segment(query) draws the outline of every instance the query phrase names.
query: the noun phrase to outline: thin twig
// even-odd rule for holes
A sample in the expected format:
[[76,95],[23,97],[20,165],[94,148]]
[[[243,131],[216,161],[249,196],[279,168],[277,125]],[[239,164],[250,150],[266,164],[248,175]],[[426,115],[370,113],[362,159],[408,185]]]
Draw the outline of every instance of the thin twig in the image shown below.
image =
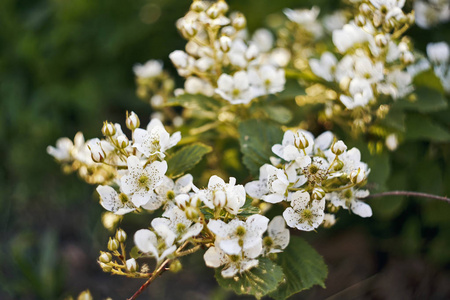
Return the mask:
[[164,271],[166,270],[165,266],[171,261],[170,259],[166,259],[159,267],[156,271],[154,271],[152,275],[139,289],[135,294],[128,299],[129,300],[135,300],[151,283],[154,279]]
[[384,192],[380,193],[372,194],[362,199],[364,199],[375,198],[387,196],[399,196],[416,197],[420,197],[434,199],[444,201],[448,203],[450,203],[450,198],[436,195],[418,192],[408,191],[390,191],[388,192]]

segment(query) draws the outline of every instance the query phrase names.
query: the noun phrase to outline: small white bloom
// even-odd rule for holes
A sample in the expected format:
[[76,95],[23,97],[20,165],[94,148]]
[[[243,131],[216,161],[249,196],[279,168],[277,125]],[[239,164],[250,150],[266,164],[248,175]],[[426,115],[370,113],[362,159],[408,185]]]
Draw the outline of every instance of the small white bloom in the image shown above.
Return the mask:
[[254,32],[254,33],[252,37],[252,41],[258,48],[261,52],[266,52],[271,51],[269,50],[273,48],[274,38],[272,34],[269,30],[265,29],[259,29]]
[[410,73],[406,72],[397,69],[388,73],[385,83],[379,84],[377,86],[377,90],[381,93],[389,95],[394,99],[398,99],[399,98],[404,97],[409,94],[413,91],[412,81],[412,77]]
[[183,51],[179,50],[174,50],[169,56],[169,57],[174,65],[178,68],[187,68],[188,66],[188,59],[189,55]]
[[339,140],[331,146],[331,150],[334,154],[339,155],[343,153],[347,150],[347,146],[345,144],[342,140]]
[[354,78],[350,83],[349,90],[351,97],[346,95],[341,95],[340,98],[341,102],[345,105],[346,108],[351,109],[358,107],[368,105],[369,101],[373,99],[373,92],[372,87],[369,81],[365,79],[358,78]]
[[334,74],[337,64],[337,60],[335,56],[331,53],[329,52],[324,52],[321,57],[320,60],[316,59],[311,59],[309,60],[309,64],[313,73],[322,78],[330,82],[334,80]]
[[234,277],[238,273],[242,273],[253,268],[257,266],[259,262],[258,259],[252,258],[247,255],[245,250],[242,255],[228,255],[223,251],[219,247],[211,247],[205,252],[204,257],[205,263],[208,267],[217,268],[223,265],[225,265],[220,274],[225,278],[230,278]]
[[339,52],[344,53],[355,45],[360,44],[367,42],[371,39],[371,35],[353,23],[342,26],[344,28],[333,31],[332,38],[334,44],[339,51]]
[[143,64],[135,64],[133,67],[133,71],[137,77],[146,78],[150,78],[159,76],[162,72],[163,64],[161,61],[157,60],[150,60]]
[[288,49],[282,48],[277,48],[272,51],[271,50],[269,61],[273,64],[280,67],[286,67],[289,63],[291,59],[291,54]]
[[100,204],[107,210],[112,212],[117,215],[122,215],[130,212],[135,210],[136,208],[125,193],[117,193],[111,186],[102,185],[97,187],[97,191],[100,197]]
[[284,171],[273,166],[268,164],[266,164],[260,167],[260,173],[259,180],[254,181],[250,182],[245,185],[245,189],[249,196],[257,199],[261,199],[269,203],[277,203],[286,200],[287,193],[287,189],[290,183],[287,176]]
[[136,260],[133,258],[126,260],[126,267],[129,272],[136,272],[138,267]]
[[208,207],[212,209],[224,209],[230,213],[234,215],[238,214],[240,209],[245,203],[246,195],[244,187],[241,185],[235,185],[236,179],[231,176],[227,185],[224,180],[214,174],[209,180],[207,189],[198,191],[198,196],[204,203]]
[[163,177],[167,170],[167,162],[163,161],[163,162],[156,161],[143,168],[139,159],[135,156],[130,156],[127,160],[129,174],[121,178],[121,187],[125,194],[132,195],[131,200],[135,206],[140,207],[138,206],[144,205],[149,201],[155,187],[159,185],[163,179]]
[[248,73],[249,79],[251,84],[254,89],[253,93],[254,97],[269,94],[274,94],[283,91],[286,80],[284,70],[280,68],[278,69],[271,65],[263,65],[257,70],[254,68],[250,69]]
[[309,193],[301,191],[297,191],[291,195],[291,207],[287,208],[283,213],[283,216],[288,226],[294,228],[305,231],[311,231],[318,227],[323,221],[324,217],[325,202],[325,198],[322,198],[322,200],[313,200],[311,201]]
[[176,145],[180,141],[181,137],[180,132],[175,132],[171,137],[165,129],[161,121],[157,119],[152,119],[148,125],[146,130],[139,128],[134,131],[134,139],[135,141],[133,145],[136,148],[147,157],[154,155],[158,155],[159,158],[163,159],[165,156],[164,152],[169,149]]
[[277,216],[269,223],[267,233],[268,231],[268,236],[263,239],[263,246],[265,250],[265,254],[274,253],[279,253],[288,246],[290,239],[290,234],[289,229],[286,228],[285,219],[281,216]]
[[232,76],[226,74],[222,74],[219,78],[217,83],[219,87],[214,91],[224,99],[228,101],[232,104],[245,104],[250,102],[253,98],[252,91],[251,93],[248,75],[245,71],[238,71]]
[[59,138],[56,143],[56,148],[52,146],[48,146],[47,149],[47,153],[54,157],[57,160],[62,162],[66,162],[71,160],[71,152],[74,146],[73,142],[69,139],[69,138],[65,137],[63,138]]
[[156,229],[161,227],[166,226],[173,232],[175,233],[177,243],[182,243],[188,239],[192,237],[196,236],[202,231],[203,227],[203,223],[195,223],[187,218],[185,212],[175,206],[163,213],[163,218],[157,218],[153,219],[151,223],[152,227]]
[[160,236],[158,231],[158,235],[151,231],[147,229],[142,229],[137,231],[134,236],[134,242],[137,248],[143,253],[148,254],[156,259],[158,263],[165,259],[169,255],[173,253],[176,249],[176,245],[173,244],[175,240],[175,234],[166,228],[159,228],[163,236]]
[[372,211],[371,207],[367,204],[357,199],[366,198],[369,194],[369,190],[355,190],[352,188],[339,192],[334,192],[327,194],[327,200],[331,201],[334,206],[341,207],[345,209],[351,209],[352,212],[359,216],[364,218],[372,216]]
[[326,213],[324,215],[324,219],[322,224],[325,228],[329,228],[333,226],[336,222],[336,219],[334,214],[330,214]]
[[186,79],[184,86],[185,90],[186,93],[191,94],[202,94],[206,96],[210,97],[214,95],[214,89],[212,85],[208,82],[204,80],[194,76],[191,76]]
[[427,54],[430,61],[435,64],[446,64],[449,62],[450,56],[450,49],[448,44],[444,42],[441,42],[437,43],[429,43],[426,48]]
[[316,21],[317,18],[320,12],[320,8],[316,6],[314,6],[310,9],[298,9],[294,10],[287,8],[283,10],[283,12],[287,17],[289,20],[295,23],[302,25],[307,25],[312,22]]

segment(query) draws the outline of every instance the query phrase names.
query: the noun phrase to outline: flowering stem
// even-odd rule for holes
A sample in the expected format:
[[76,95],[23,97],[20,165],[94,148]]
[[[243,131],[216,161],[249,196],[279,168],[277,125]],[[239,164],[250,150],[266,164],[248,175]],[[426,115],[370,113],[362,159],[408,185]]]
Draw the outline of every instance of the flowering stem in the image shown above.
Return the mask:
[[143,284],[135,294],[128,299],[129,300],[135,300],[151,283],[152,281],[164,271],[166,270],[166,265],[171,261],[170,259],[166,259],[158,268],[158,269],[153,272],[151,277]]
[[450,198],[445,197],[436,195],[418,192],[408,191],[388,191],[390,192],[385,192],[374,194],[372,194],[364,198],[365,199],[381,197],[388,196],[405,196],[410,197],[410,196],[414,197],[418,197],[434,199],[444,201],[450,203]]

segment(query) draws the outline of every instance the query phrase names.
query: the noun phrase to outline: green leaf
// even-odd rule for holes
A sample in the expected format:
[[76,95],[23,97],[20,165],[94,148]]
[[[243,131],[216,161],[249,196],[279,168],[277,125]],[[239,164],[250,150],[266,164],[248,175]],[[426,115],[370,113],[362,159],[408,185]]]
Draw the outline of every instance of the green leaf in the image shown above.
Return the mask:
[[323,259],[306,241],[298,237],[292,236],[288,246],[283,252],[278,255],[278,262],[281,266],[285,275],[285,279],[280,285],[276,291],[272,292],[269,296],[277,300],[283,300],[299,292],[310,288],[315,285],[318,285],[325,289],[325,281],[328,272],[327,267]]
[[405,135],[405,140],[427,140],[439,142],[445,142],[450,141],[450,133],[449,131],[433,121],[432,119],[426,116],[418,114],[409,114],[406,120],[406,125],[407,129]]
[[253,176],[257,177],[259,173],[259,168],[264,164],[269,162],[269,157],[274,155],[272,152],[271,148],[274,144],[281,143],[283,132],[279,127],[271,123],[260,120],[253,119],[242,122],[239,126],[240,140],[241,151],[243,155],[243,162],[250,171]]
[[217,99],[200,94],[184,94],[174,98],[168,99],[167,105],[172,106],[182,106],[186,108],[194,109],[198,109],[206,111],[213,111],[213,112],[217,111],[222,107],[222,103]]
[[447,101],[443,94],[438,90],[427,87],[418,87],[415,92],[416,97],[408,99],[400,99],[393,104],[393,107],[401,109],[405,109],[412,110],[420,112],[432,112],[439,111],[446,108],[448,106]]
[[392,107],[389,111],[385,118],[380,120],[381,124],[386,126],[386,127],[390,128],[403,132],[405,131],[405,125],[406,113],[401,109],[394,107]]
[[285,124],[291,121],[293,117],[293,115],[291,111],[287,108],[283,106],[272,106],[268,105],[264,107],[264,110],[268,118],[281,124]]
[[305,90],[298,82],[298,80],[292,79],[288,79],[285,85],[285,89],[281,92],[275,95],[278,97],[276,98],[281,100],[285,99],[294,98],[299,95],[306,95]]
[[267,258],[261,258],[258,265],[259,266],[237,275],[232,278],[223,278],[221,274],[222,268],[217,268],[215,272],[215,276],[220,286],[228,289],[232,289],[238,295],[246,294],[253,295],[258,299],[275,290],[280,282],[283,278],[282,268]]
[[420,73],[415,76],[413,80],[413,85],[417,87],[427,87],[431,89],[436,90],[442,93],[444,93],[444,89],[442,85],[441,81],[436,75],[433,69],[428,70]]
[[170,177],[176,177],[183,174],[187,171],[191,169],[197,164],[198,164],[204,155],[212,151],[211,147],[201,143],[196,143],[184,147],[177,151],[174,155],[167,159],[168,166],[168,170],[166,175]]
[[258,207],[252,206],[252,203],[253,199],[249,198],[247,198],[245,203],[242,207],[241,210],[242,211],[238,213],[238,216],[243,217],[248,217],[255,214],[259,214],[261,211]]

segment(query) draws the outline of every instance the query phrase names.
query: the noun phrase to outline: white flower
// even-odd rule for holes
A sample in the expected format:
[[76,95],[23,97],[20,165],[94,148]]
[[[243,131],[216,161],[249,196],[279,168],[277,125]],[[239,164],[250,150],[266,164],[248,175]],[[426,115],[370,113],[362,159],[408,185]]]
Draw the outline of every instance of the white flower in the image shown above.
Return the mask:
[[378,82],[382,80],[384,76],[383,73],[383,64],[380,62],[373,63],[371,59],[367,56],[363,54],[364,55],[359,55],[355,56],[355,62],[354,66],[355,70],[355,75],[372,83]]
[[220,274],[225,278],[229,278],[233,277],[238,273],[242,273],[255,267],[258,266],[259,260],[249,257],[245,251],[243,253],[241,256],[237,255],[228,255],[223,251],[219,247],[211,247],[205,252],[204,257],[205,263],[208,267],[217,268],[223,265],[225,265]]
[[137,271],[138,266],[136,260],[133,258],[131,258],[126,261],[126,268],[129,272],[133,272]]
[[352,212],[359,216],[364,218],[372,216],[372,211],[371,207],[367,204],[363,202],[358,200],[358,199],[367,197],[369,194],[369,190],[355,190],[352,188],[339,192],[333,192],[326,195],[327,200],[331,201],[334,206],[341,207],[345,209],[349,209],[350,208]]
[[174,50],[169,56],[169,57],[174,65],[178,68],[187,68],[188,66],[188,61],[189,55],[183,51],[179,50]]
[[450,54],[450,49],[448,44],[444,42],[441,42],[437,43],[428,43],[426,49],[429,60],[433,63],[438,65],[441,64],[446,64],[449,62]]
[[320,8],[316,6],[313,6],[310,10],[308,9],[300,9],[294,10],[287,8],[284,9],[283,12],[287,17],[289,20],[295,23],[302,25],[307,25],[312,22],[316,21],[317,18],[320,12]]
[[47,153],[52,156],[57,160],[63,162],[69,161],[72,159],[71,154],[71,152],[74,146],[73,142],[69,139],[69,138],[65,137],[63,138],[59,138],[56,142],[56,148],[52,146],[48,146],[47,149]]
[[430,1],[430,3],[423,1],[414,1],[415,21],[419,27],[427,29],[440,23],[447,22],[450,18],[450,4],[446,1]]
[[235,185],[236,179],[231,176],[227,185],[223,179],[215,175],[209,179],[208,186],[207,190],[200,190],[198,193],[198,197],[203,201],[205,205],[211,209],[224,209],[230,213],[234,215],[238,214],[240,208],[245,204],[246,197],[245,188],[241,185]]
[[269,61],[273,64],[280,67],[286,67],[290,61],[291,57],[291,53],[287,49],[283,48],[277,48],[272,51],[271,50]]
[[175,206],[163,213],[163,218],[157,218],[153,219],[151,223],[152,227],[156,230],[165,226],[175,233],[177,242],[182,243],[188,239],[192,237],[196,236],[202,231],[203,227],[202,223],[195,223],[187,218],[185,212]]
[[254,32],[254,33],[252,37],[252,41],[258,48],[261,52],[266,52],[271,51],[269,50],[273,48],[274,38],[272,34],[269,30],[265,29],[259,29]]
[[121,178],[121,187],[124,193],[131,195],[132,193],[131,200],[136,207],[146,204],[149,200],[155,187],[156,187],[160,184],[167,169],[167,164],[164,160],[163,162],[156,161],[143,168],[139,159],[135,156],[130,156],[127,160],[129,174]]
[[326,213],[324,215],[324,219],[322,224],[325,228],[329,228],[333,226],[336,222],[336,219],[334,214],[330,214]]
[[334,44],[339,51],[339,52],[344,53],[356,44],[361,44],[367,42],[371,39],[371,35],[366,32],[362,29],[353,23],[344,25],[343,29],[340,29],[333,31],[332,38]]
[[257,214],[256,214],[249,217],[245,222],[237,219],[231,220],[228,224],[220,220],[210,220],[207,226],[216,236],[216,248],[217,246],[228,255],[239,255],[244,250],[250,258],[254,258],[260,255],[262,250],[262,234],[266,231],[269,220],[267,217]]
[[133,67],[133,71],[137,77],[146,78],[150,78],[159,76],[162,72],[163,64],[161,61],[157,60],[148,60],[144,65],[140,64],[135,64]]
[[193,178],[191,174],[187,174],[174,181],[165,175],[160,184],[156,187],[149,200],[146,204],[141,206],[145,209],[152,210],[156,210],[164,204],[168,204],[173,201],[177,195],[184,194],[188,193],[192,187]]
[[122,215],[130,212],[135,210],[137,208],[131,202],[129,198],[126,194],[122,193],[118,193],[110,186],[103,185],[97,187],[97,191],[100,197],[100,202],[103,207],[107,210],[112,212],[117,215]]
[[301,191],[297,191],[291,195],[291,207],[287,208],[283,213],[283,216],[288,226],[294,228],[305,231],[311,231],[318,227],[322,223],[324,218],[325,198],[323,198],[320,200],[316,200],[310,201],[310,197],[309,193]]
[[[300,157],[308,155],[312,151],[314,143],[314,136],[310,132],[303,130],[298,130],[294,133],[293,131],[289,130],[284,133],[282,144],[275,144],[272,148],[273,153],[277,155],[287,161],[297,160]],[[304,149],[305,151],[301,150]]]
[[250,102],[254,98],[250,89],[248,74],[244,71],[238,71],[232,76],[226,74],[222,74],[219,78],[217,83],[219,87],[214,91],[224,99],[228,101],[232,104],[245,104]]
[[162,123],[159,119],[152,119],[148,125],[146,130],[139,128],[135,129],[134,134],[134,141],[133,147],[137,148],[137,149],[147,157],[154,155],[158,155],[159,159],[163,159],[165,156],[164,152],[169,149],[176,145],[180,141],[181,137],[180,132],[175,132],[171,137],[165,129]]
[[[343,162],[343,168],[339,171],[331,174],[331,177],[338,177],[344,174],[350,175],[354,171],[359,169],[366,175],[370,174],[370,170],[367,164],[361,161],[361,155],[360,150],[355,147],[346,151],[338,157]],[[335,158],[331,151],[326,151],[325,154],[330,162]]]
[[340,29],[347,23],[347,18],[344,10],[338,10],[329,15],[326,15],[323,19],[323,24],[326,30],[331,33],[335,30]]
[[370,83],[367,79],[355,78],[350,82],[349,91],[352,97],[345,95],[341,95],[340,98],[341,102],[349,109],[353,109],[359,107],[367,105],[369,101],[373,99],[373,91]]
[[214,89],[210,83],[204,80],[194,76],[191,76],[186,79],[184,86],[185,92],[189,94],[202,94],[206,96],[210,97],[214,95]]
[[232,65],[241,69],[243,69],[247,67],[249,62],[248,61],[245,56],[248,48],[244,41],[240,39],[235,39],[232,44],[227,56],[231,64]]
[[274,94],[283,91],[286,80],[284,70],[280,68],[276,68],[271,65],[263,65],[257,70],[254,68],[250,69],[248,73],[249,79],[251,84],[254,89],[253,93],[254,97],[269,94]]
[[284,171],[273,166],[268,164],[266,164],[260,167],[260,173],[259,180],[250,182],[245,185],[245,189],[248,194],[252,197],[257,199],[261,199],[269,203],[277,203],[282,201],[286,199],[287,193],[287,189],[290,183]]
[[313,73],[322,78],[330,82],[334,80],[334,74],[336,67],[337,63],[337,59],[336,58],[332,53],[328,52],[324,52],[321,57],[320,60],[316,59],[311,59],[309,60],[309,64]]
[[398,139],[396,134],[392,133],[387,136],[385,142],[386,146],[389,150],[394,151],[398,146]]
[[382,84],[377,84],[377,90],[381,93],[389,95],[394,99],[397,99],[405,96],[409,94],[413,91],[412,81],[412,77],[410,73],[406,72],[397,69],[388,73],[386,77],[386,82]]
[[269,223],[267,233],[268,231],[268,236],[263,239],[263,246],[265,250],[265,254],[282,252],[282,250],[286,248],[289,243],[290,238],[290,234],[289,229],[286,228],[284,218],[281,216],[277,216]]
[[175,238],[175,234],[167,228],[160,226],[157,231],[158,235],[151,231],[147,229],[142,229],[137,231],[134,236],[134,242],[137,248],[142,252],[150,255],[156,259],[158,263],[159,263],[176,250],[176,245],[174,245]]

